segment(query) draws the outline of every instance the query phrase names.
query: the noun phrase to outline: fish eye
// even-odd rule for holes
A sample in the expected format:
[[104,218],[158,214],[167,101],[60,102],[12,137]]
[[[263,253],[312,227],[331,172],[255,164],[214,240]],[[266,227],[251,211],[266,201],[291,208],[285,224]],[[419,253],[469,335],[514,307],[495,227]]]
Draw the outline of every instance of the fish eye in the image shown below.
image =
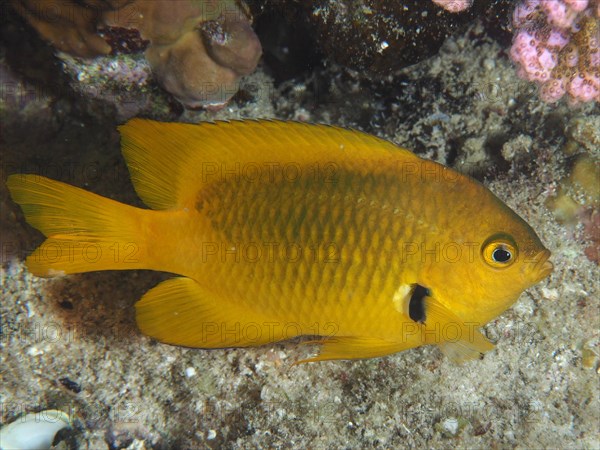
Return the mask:
[[503,247],[498,247],[492,251],[492,259],[496,262],[501,263],[505,263],[509,261],[512,257],[512,255],[510,251]]
[[517,254],[517,248],[515,243],[510,237],[503,235],[499,236],[494,236],[486,241],[482,248],[482,256],[485,262],[492,267],[497,268],[502,268],[509,267],[516,260]]

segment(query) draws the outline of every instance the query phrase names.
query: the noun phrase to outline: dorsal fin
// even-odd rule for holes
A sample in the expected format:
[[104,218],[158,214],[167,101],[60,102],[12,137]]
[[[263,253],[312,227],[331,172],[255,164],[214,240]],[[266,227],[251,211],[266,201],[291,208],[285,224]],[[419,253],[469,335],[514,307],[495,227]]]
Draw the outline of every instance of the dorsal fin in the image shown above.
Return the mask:
[[277,163],[282,164],[289,162],[302,164],[319,161],[339,162],[351,159],[382,159],[394,155],[399,158],[418,159],[415,155],[385,140],[360,132],[331,126],[267,120],[253,120],[196,124],[164,123],[142,119],[133,119],[119,127],[122,139],[122,150],[127,162],[135,189],[145,204],[154,209],[168,209],[192,204],[199,189],[211,180],[210,174],[216,170],[235,171],[245,164]]

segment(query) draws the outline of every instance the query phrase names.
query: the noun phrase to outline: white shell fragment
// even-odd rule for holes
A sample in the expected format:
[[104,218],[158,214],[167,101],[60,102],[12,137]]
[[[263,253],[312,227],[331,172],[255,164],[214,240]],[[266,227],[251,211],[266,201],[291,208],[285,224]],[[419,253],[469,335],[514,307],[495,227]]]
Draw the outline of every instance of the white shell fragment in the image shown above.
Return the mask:
[[0,450],[45,450],[50,448],[57,432],[64,428],[72,426],[69,416],[64,412],[57,410],[46,410],[40,412],[28,414],[18,418],[10,424],[6,425],[0,429]]
[[459,421],[455,418],[452,417],[445,419],[442,424],[442,428],[447,432],[452,435],[456,435],[459,429]]

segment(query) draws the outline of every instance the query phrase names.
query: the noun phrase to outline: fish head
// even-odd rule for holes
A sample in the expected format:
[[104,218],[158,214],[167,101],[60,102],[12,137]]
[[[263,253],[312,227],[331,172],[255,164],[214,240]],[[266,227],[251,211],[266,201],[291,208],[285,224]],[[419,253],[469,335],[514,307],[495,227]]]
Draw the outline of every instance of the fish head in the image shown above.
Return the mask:
[[435,272],[437,280],[430,280],[428,285],[443,304],[463,320],[478,324],[482,326],[505,311],[516,301],[523,291],[549,276],[553,269],[553,265],[549,260],[551,253],[543,244],[533,229],[520,217],[506,205],[489,193],[492,201],[487,204],[478,204],[471,217],[459,229],[462,234],[454,236],[457,240],[470,243],[471,251],[464,253],[459,261],[439,261],[440,265]]

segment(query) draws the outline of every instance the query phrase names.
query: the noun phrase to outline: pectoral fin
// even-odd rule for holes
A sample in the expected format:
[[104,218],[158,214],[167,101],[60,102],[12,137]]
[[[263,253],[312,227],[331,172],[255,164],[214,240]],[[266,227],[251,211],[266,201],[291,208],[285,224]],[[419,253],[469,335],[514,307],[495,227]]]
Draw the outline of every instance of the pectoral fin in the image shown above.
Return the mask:
[[440,303],[434,297],[424,297],[425,320],[424,321],[426,341],[425,343],[438,345],[444,354],[454,361],[460,363],[471,359],[480,358],[484,353],[493,349],[494,345],[483,336],[479,330],[483,323],[477,323],[465,322]]
[[471,346],[468,342],[462,341],[457,341],[455,342],[444,342],[438,346],[444,355],[450,359],[455,363],[460,364],[470,360],[481,359],[484,353],[494,348],[494,344],[488,343],[491,348],[485,350],[477,346]]

